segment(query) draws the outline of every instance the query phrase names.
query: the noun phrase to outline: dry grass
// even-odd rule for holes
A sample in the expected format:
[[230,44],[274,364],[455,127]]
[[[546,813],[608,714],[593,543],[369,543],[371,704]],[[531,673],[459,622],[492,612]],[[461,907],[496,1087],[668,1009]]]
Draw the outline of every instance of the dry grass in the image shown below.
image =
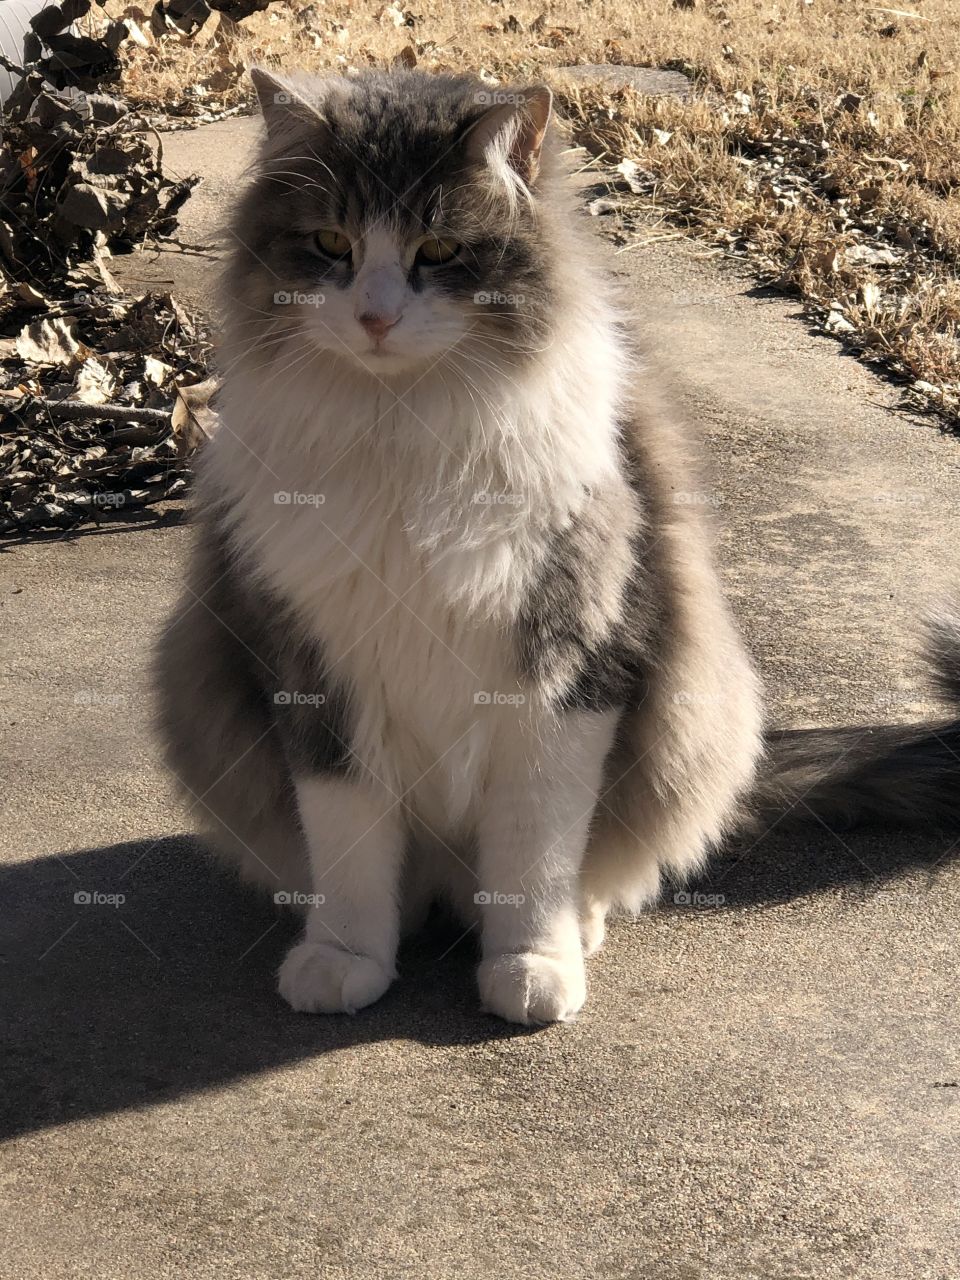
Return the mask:
[[[355,7],[335,0],[294,0],[232,27],[212,21],[194,40],[164,39],[151,49],[127,48],[126,89],[146,101],[239,104],[249,95],[240,68],[253,60],[279,66],[346,69],[389,60],[411,45],[422,66],[478,69],[501,80],[543,77],[555,86],[578,141],[602,159],[632,158],[655,179],[653,195],[644,201],[692,231],[753,259],[766,279],[798,293],[825,327],[902,376],[918,396],[960,422],[960,198],[960,29],[954,0],[895,0],[885,5],[843,0],[619,0],[610,3],[490,0],[424,0],[412,13],[398,4]],[[680,68],[693,78],[699,93],[689,102],[577,88],[558,68],[585,61]]]

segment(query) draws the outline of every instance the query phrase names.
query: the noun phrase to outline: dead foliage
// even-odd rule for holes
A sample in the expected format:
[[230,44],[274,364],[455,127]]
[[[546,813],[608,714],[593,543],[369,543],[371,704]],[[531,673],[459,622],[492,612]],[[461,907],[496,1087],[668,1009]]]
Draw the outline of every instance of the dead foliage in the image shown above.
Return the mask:
[[[174,236],[178,212],[199,178],[172,181],[163,171],[162,141],[151,124],[121,96],[119,48],[134,33],[131,25],[84,0],[68,0],[35,16],[19,62],[3,59],[20,81],[4,108],[0,144],[0,534],[69,527],[180,494],[189,457],[213,427],[212,386],[206,374],[209,343],[202,324],[168,295],[127,296],[109,270],[111,256]],[[154,23],[170,21],[172,5],[157,4]],[[224,12],[264,6],[220,1]]]

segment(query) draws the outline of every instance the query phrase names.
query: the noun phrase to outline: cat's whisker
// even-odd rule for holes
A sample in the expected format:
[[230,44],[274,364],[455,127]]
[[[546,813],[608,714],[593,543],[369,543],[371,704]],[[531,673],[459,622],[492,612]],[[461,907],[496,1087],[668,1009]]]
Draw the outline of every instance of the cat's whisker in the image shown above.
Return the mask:
[[271,325],[264,326],[259,321],[239,321],[238,326],[257,323],[261,330],[266,327],[266,333],[259,332],[247,340],[242,340],[239,345],[239,350],[233,359],[221,365],[220,374],[222,378],[227,376],[252,355],[261,352],[271,353],[297,335],[297,328],[292,328],[278,334],[270,334]]
[[480,429],[482,443],[486,448],[487,440],[483,414],[474,394],[480,395],[479,389],[468,379],[461,375],[461,379],[465,386],[476,411],[476,417],[478,425]]
[[294,358],[285,365],[272,368],[271,373],[262,385],[269,387],[275,384],[281,377],[311,358],[317,359],[321,354],[315,345],[307,341],[300,350],[294,353]]
[[[287,334],[264,341],[256,341],[239,350],[235,358],[227,363],[221,365],[219,372],[221,379],[229,378],[241,365],[249,361],[265,371],[271,367],[273,362],[282,351],[282,347],[288,340]],[[262,351],[268,358],[260,363],[255,359]]]
[[245,310],[272,321],[289,324],[293,325],[297,323],[293,316],[263,309],[248,303],[240,301],[236,305]]
[[[306,154],[284,155],[279,162],[293,164],[302,161],[312,166],[317,166],[329,173],[334,185],[338,185],[338,180],[332,168],[314,151]],[[263,169],[264,174],[276,172],[289,172],[275,169],[271,165],[270,169]],[[301,173],[294,173],[297,177],[304,179],[305,175]]]
[[512,354],[519,354],[511,348],[504,350],[500,348],[489,348],[481,342],[473,342],[468,346],[461,347],[460,350],[472,355],[476,358],[484,357],[486,361],[486,367],[493,369],[505,368],[520,369],[524,368],[524,362],[517,360],[511,360],[507,357]]
[[495,386],[498,380],[503,379],[514,388],[522,401],[523,393],[523,388],[516,378],[504,372],[504,365],[514,369],[523,367],[511,362],[502,360],[498,353],[497,360],[492,360],[475,351],[461,348],[459,352],[461,358],[466,359],[482,371],[491,375],[491,381]]
[[519,353],[526,354],[541,354],[554,349],[555,343],[552,339],[540,346],[535,346],[528,343],[519,342],[511,335],[491,332],[487,329],[481,329],[475,325],[470,331],[472,340],[508,347]]
[[[500,435],[501,441],[505,442],[512,433],[508,432],[505,418],[501,410],[497,408],[488,394],[479,387],[474,379],[463,369],[457,366],[456,357],[466,358],[464,351],[460,351],[448,359],[448,365],[466,386],[473,400],[473,393],[480,398],[489,411],[493,423]],[[478,417],[482,418],[478,409]]]

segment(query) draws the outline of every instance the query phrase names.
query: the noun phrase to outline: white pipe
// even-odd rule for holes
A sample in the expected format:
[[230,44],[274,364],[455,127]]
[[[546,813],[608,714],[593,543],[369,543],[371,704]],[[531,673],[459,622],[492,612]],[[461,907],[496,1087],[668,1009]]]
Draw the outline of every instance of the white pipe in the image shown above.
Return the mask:
[[[35,14],[50,6],[50,0],[0,0],[0,52],[12,62],[22,66],[24,35],[30,30],[29,21]],[[0,104],[6,101],[19,79],[0,66]]]

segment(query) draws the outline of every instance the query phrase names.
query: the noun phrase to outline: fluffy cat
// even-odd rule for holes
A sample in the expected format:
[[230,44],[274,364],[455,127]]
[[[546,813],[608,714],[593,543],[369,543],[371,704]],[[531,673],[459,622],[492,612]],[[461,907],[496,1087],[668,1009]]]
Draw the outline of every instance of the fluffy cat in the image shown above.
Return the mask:
[[222,428],[201,459],[197,487],[201,519],[187,592],[160,644],[162,710],[172,769],[194,800],[215,845],[276,894],[306,905],[306,932],[280,969],[280,992],[296,1010],[355,1010],[378,998],[393,979],[401,927],[413,927],[434,898],[442,898],[481,934],[480,994],[487,1009],[517,1023],[570,1018],[585,1000],[584,956],[599,947],[611,906],[638,907],[656,896],[662,867],[686,873],[722,835],[752,777],[760,746],[757,684],[716,583],[702,511],[684,445],[638,392],[622,308],[570,204],[544,87],[495,93],[474,79],[396,71],[291,84],[254,72],[268,131],[263,151],[235,216],[224,301]]
[[439,898],[475,928],[482,949],[477,979],[484,1008],[515,1023],[570,1019],[586,999],[584,958],[600,946],[610,908],[636,909],[657,897],[662,872],[689,874],[737,821],[762,749],[758,684],[717,582],[698,466],[680,429],[660,408],[630,346],[626,312],[571,199],[546,87],[494,90],[472,78],[397,70],[288,83],[254,71],[267,135],[233,222],[224,293],[222,426],[198,463],[196,537],[186,590],[159,644],[161,724],[171,766],[215,848],[278,898],[304,910],[306,932],[280,967],[279,992],[295,1010],[350,1013],[378,999],[395,977],[398,941]]

